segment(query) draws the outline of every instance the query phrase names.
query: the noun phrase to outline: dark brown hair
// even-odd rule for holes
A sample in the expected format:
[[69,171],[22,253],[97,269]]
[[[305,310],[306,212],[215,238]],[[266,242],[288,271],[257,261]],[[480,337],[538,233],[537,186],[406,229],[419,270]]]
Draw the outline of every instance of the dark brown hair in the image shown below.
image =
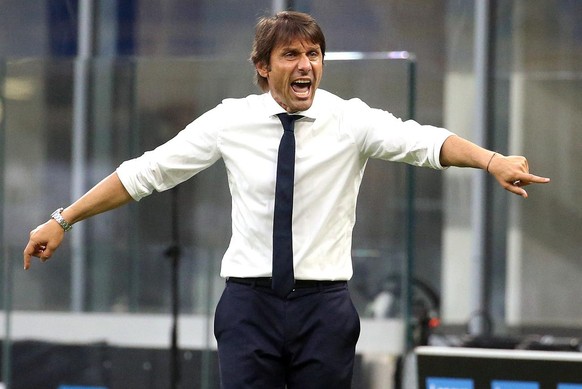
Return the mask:
[[[260,19],[256,26],[254,41],[250,59],[254,65],[263,63],[269,66],[271,53],[274,48],[280,44],[287,44],[296,39],[304,40],[314,44],[319,44],[323,57],[325,54],[325,38],[321,29],[313,17],[307,14],[293,11],[282,11],[271,17],[265,17]],[[263,77],[257,72],[256,77],[257,85],[264,91],[268,91],[268,84],[267,79]]]

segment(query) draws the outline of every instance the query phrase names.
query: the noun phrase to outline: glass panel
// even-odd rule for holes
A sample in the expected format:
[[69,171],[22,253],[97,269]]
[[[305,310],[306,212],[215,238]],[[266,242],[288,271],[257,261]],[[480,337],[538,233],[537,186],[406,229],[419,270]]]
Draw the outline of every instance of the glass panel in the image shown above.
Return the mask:
[[508,243],[508,284],[507,317],[509,324],[529,332],[565,335],[579,333],[582,308],[578,301],[582,288],[579,281],[582,274],[580,255],[582,208],[580,204],[579,162],[582,140],[580,129],[582,97],[582,52],[580,44],[582,35],[582,3],[553,0],[531,4],[525,1],[511,1],[515,30],[510,53],[499,54],[513,59],[510,70],[511,94],[511,109],[509,113],[511,126],[510,151],[527,154],[532,171],[554,179],[548,186],[531,188],[528,202],[513,201],[510,205],[511,219]]
[[[221,256],[228,242],[230,231],[230,203],[225,172],[221,162],[176,189],[155,195],[141,202],[94,218],[83,223],[87,277],[85,309],[89,311],[120,311],[165,312],[168,306],[169,261],[165,253],[172,241],[170,207],[173,196],[178,196],[181,240],[184,247],[181,275],[184,312],[207,312],[206,294],[199,293],[211,273],[216,277]],[[85,184],[87,189],[115,169],[120,162],[152,148],[173,136],[191,120],[219,103],[224,96],[242,96],[256,92],[248,63],[224,60],[98,60],[90,63],[89,119],[85,126],[87,137]],[[71,201],[73,97],[74,63],[67,60],[25,60],[9,63],[7,71],[6,129],[6,218],[16,223],[7,233],[7,242],[20,242],[27,229],[46,218],[49,211]],[[406,171],[403,165],[370,162],[362,188],[358,210],[358,221],[354,236],[355,277],[353,282],[361,310],[365,316],[370,302],[394,274],[399,274],[406,255]],[[326,67],[326,77],[323,86],[345,97],[358,96],[374,107],[389,108],[398,116],[406,116],[407,100],[408,64],[404,61],[367,60],[359,61],[330,61]],[[36,262],[31,272],[16,272],[14,309],[68,310],[71,298],[70,279],[72,247],[66,240],[50,263],[40,268]],[[356,71],[374,75],[360,83],[350,76]],[[216,299],[222,287],[218,281],[211,295]],[[371,284],[367,278],[373,276],[379,278]]]
[[[177,188],[91,219],[77,225],[51,260],[44,265],[35,261],[30,272],[20,271],[22,246],[30,229],[46,219],[51,211],[72,201],[74,150],[73,142],[75,62],[68,60],[25,59],[7,62],[4,83],[4,203],[5,220],[11,223],[5,234],[9,254],[3,259],[15,266],[10,273],[3,272],[3,278],[12,282],[10,301],[20,320],[46,313],[53,320],[61,320],[50,312],[70,312],[75,293],[81,293],[83,310],[89,312],[152,314],[169,312],[171,305],[171,262],[167,252],[172,243],[171,205],[175,195],[179,203],[178,224],[182,248],[179,276],[181,312],[194,320],[199,315],[209,320],[223,288],[223,282],[219,277],[220,260],[230,237],[230,199],[224,167],[220,162]],[[253,71],[248,62],[220,59],[195,59],[171,60],[155,59],[95,60],[88,62],[87,122],[82,124],[86,147],[83,151],[86,167],[82,178],[87,189],[115,169],[121,162],[156,146],[173,136],[194,118],[218,104],[225,97],[241,97],[258,91],[253,84]],[[354,232],[354,277],[351,282],[354,301],[363,318],[386,319],[403,317],[403,273],[407,257],[407,171],[404,165],[370,161],[360,195],[357,226]],[[398,116],[406,117],[409,111],[408,102],[409,62],[402,60],[331,60],[327,61],[323,87],[347,98],[357,95],[373,107],[388,108]],[[84,262],[83,291],[75,290],[72,281],[72,263],[79,258]],[[81,235],[81,251],[73,245],[73,234]],[[207,322],[201,333],[211,337],[211,323]],[[352,75],[362,71],[371,76],[357,80]],[[209,369],[213,362],[204,356]]]
[[[549,185],[534,185],[527,188],[530,197],[525,201],[510,195],[491,180],[488,246],[492,249],[487,260],[487,295],[490,304],[491,332],[520,342],[523,338],[531,342],[531,334],[551,334],[563,340],[579,335],[582,310],[576,297],[582,292],[579,280],[582,273],[579,258],[581,235],[580,227],[581,211],[579,200],[578,163],[581,141],[579,127],[582,98],[582,52],[581,47],[582,3],[556,0],[542,1],[509,0],[491,3],[495,18],[492,46],[493,52],[492,117],[489,138],[492,148],[507,155],[516,154],[527,156],[531,172],[552,178]],[[458,294],[459,290],[470,290],[471,235],[470,176],[462,169],[451,169],[446,172],[444,247],[443,309],[444,319],[459,326],[451,330],[463,335],[471,318],[484,313],[471,311],[466,294]],[[446,126],[469,138],[471,125],[471,118],[465,113],[472,111],[474,79],[469,62],[463,60],[471,57],[473,49],[472,37],[474,2],[449,1],[451,50],[446,96]],[[547,348],[569,347],[554,343]]]

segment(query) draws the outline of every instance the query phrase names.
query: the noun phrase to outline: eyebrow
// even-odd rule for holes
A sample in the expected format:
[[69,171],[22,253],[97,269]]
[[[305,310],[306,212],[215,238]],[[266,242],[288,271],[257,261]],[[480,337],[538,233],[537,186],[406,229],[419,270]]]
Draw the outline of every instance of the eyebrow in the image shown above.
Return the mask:
[[303,50],[298,47],[304,47],[307,52],[315,50],[321,50],[321,46],[319,44],[301,45],[297,45],[285,44],[279,48],[279,50],[284,51],[292,51],[296,52],[301,51]]

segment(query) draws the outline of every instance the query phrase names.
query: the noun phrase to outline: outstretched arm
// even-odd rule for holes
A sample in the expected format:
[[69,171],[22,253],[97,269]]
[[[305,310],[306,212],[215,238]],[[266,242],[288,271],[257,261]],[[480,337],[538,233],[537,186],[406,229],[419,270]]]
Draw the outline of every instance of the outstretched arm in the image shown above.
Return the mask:
[[551,179],[534,175],[530,173],[528,163],[526,158],[522,156],[506,156],[483,148],[467,140],[455,135],[448,137],[441,149],[440,159],[442,166],[450,166],[480,168],[493,175],[502,187],[511,192],[521,196],[527,199],[528,194],[522,187],[535,183],[548,183]]
[[[132,198],[124,187],[116,173],[113,173],[96,185],[78,200],[62,211],[62,216],[70,225],[103,212],[113,209],[130,202]],[[30,269],[31,257],[37,257],[43,262],[49,259],[60,245],[64,237],[64,230],[55,220],[49,219],[48,221],[40,225],[30,232],[30,236],[29,241],[24,250],[24,269]]]

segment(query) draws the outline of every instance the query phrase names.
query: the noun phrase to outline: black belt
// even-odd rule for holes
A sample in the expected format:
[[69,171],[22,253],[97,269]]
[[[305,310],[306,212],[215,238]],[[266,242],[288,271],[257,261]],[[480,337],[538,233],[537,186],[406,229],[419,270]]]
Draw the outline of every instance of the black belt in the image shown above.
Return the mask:
[[[233,277],[228,277],[226,282],[232,282],[234,283],[247,285],[255,287],[271,288],[272,283],[272,279],[269,277],[245,278]],[[303,288],[321,288],[341,285],[345,285],[346,281],[313,280],[312,280],[295,280],[294,288],[298,289]]]

